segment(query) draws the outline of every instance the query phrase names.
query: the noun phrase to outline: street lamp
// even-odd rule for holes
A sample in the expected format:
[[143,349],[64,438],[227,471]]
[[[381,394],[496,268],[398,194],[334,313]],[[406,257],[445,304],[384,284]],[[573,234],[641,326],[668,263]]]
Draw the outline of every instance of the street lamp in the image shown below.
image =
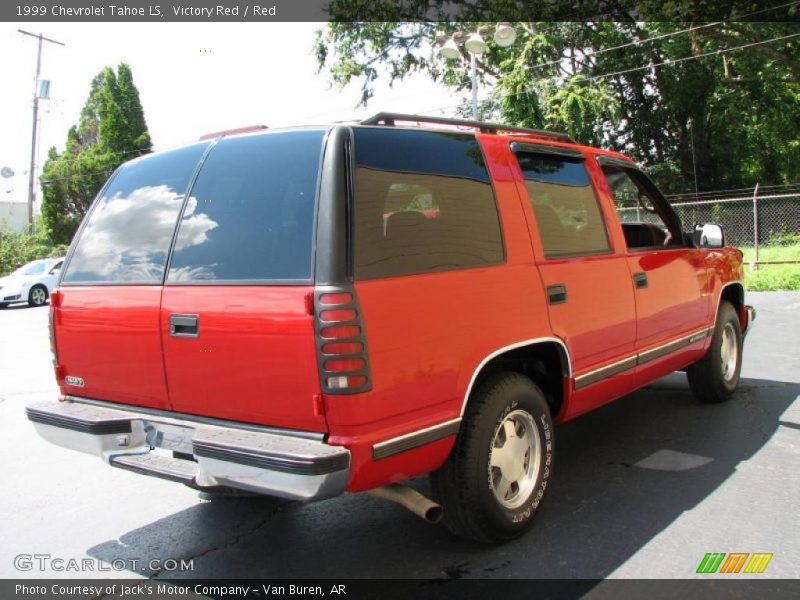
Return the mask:
[[[440,45],[439,54],[446,59],[453,60],[462,57],[458,46],[462,41],[465,49],[470,56],[471,66],[470,74],[471,78],[472,108],[473,119],[478,121],[478,104],[477,97],[478,93],[477,74],[477,57],[483,54],[486,49],[486,36],[493,31],[491,27],[481,26],[478,30],[470,35],[464,32],[455,32],[449,39],[443,34],[437,35],[437,41]],[[510,23],[500,23],[494,28],[493,41],[500,47],[509,47],[516,41],[516,31]]]

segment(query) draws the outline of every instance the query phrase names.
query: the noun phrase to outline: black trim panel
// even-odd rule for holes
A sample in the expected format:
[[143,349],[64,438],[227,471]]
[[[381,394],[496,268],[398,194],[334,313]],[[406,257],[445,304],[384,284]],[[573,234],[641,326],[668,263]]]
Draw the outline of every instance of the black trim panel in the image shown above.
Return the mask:
[[637,357],[633,356],[629,358],[595,370],[575,378],[574,389],[577,390],[602,380],[624,372],[637,366]]
[[280,454],[260,452],[252,449],[236,448],[207,441],[194,440],[193,445],[193,454],[197,457],[205,457],[268,470],[300,475],[313,476],[327,474],[349,469],[349,454],[344,452],[339,454],[313,457],[288,456]]
[[573,387],[575,391],[631,369],[639,365],[647,363],[672,353],[708,337],[713,331],[713,327],[708,328],[636,354],[611,364],[596,369],[575,377]]
[[509,146],[512,152],[517,153],[524,153],[553,155],[581,161],[585,160],[585,155],[580,151],[573,148],[515,141],[512,141]]
[[131,422],[130,418],[122,418],[114,420],[90,421],[62,415],[58,415],[30,407],[26,407],[27,418],[33,422],[93,435],[122,434],[131,432]]
[[169,411],[160,409],[129,405],[107,401],[75,396],[67,396],[67,400],[75,403],[122,410],[134,413],[133,418],[145,418],[142,416],[149,416],[188,421],[202,424],[211,425],[261,433],[271,433],[295,438],[306,439],[314,441],[322,441],[326,434],[322,433],[287,429],[237,421],[228,420],[187,413]]
[[197,465],[191,460],[163,457],[149,453],[134,455],[122,455],[113,457],[110,461],[110,465],[122,469],[171,481],[186,483],[194,483]]
[[373,445],[373,460],[378,460],[428,444],[458,433],[460,428],[461,419],[459,418],[422,431],[395,438]]

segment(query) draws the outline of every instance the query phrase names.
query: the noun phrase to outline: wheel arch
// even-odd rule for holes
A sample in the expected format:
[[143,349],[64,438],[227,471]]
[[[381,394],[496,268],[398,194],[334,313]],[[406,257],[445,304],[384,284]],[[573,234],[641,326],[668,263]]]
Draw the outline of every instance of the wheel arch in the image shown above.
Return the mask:
[[502,371],[511,371],[520,373],[529,377],[541,388],[545,396],[553,418],[562,410],[565,404],[567,387],[563,384],[572,377],[572,363],[567,347],[561,339],[548,337],[522,341],[500,348],[489,354],[479,363],[472,375],[464,396],[460,415],[463,416],[473,391],[484,381],[493,374]]
[[745,290],[742,281],[733,281],[723,284],[717,302],[716,310],[713,315],[715,323],[719,313],[720,307],[723,300],[729,301],[733,306],[736,311],[744,331],[743,313],[745,305],[744,298]]

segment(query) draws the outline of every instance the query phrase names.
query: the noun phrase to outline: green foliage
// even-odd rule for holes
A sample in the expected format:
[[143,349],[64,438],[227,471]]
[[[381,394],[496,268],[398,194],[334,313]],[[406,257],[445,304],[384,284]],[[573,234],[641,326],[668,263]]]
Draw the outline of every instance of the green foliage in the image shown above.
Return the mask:
[[63,245],[54,245],[50,238],[50,233],[44,225],[43,221],[39,220],[34,229],[21,232],[16,232],[0,229],[0,276],[4,276],[21,266],[33,260],[51,257],[62,256],[67,252],[67,247]]
[[[740,247],[744,255],[745,269],[745,284],[747,289],[751,291],[770,291],[787,290],[800,291],[800,262],[793,264],[762,264],[751,270],[748,263],[755,260],[755,251],[753,247]],[[770,244],[759,248],[759,261],[800,261],[800,234],[788,234],[786,237]]]
[[[591,22],[516,22],[517,40],[509,49],[490,43],[478,62],[481,89],[493,88],[493,97],[482,106],[483,118],[496,118],[514,124],[565,131],[581,142],[625,152],[649,170],[665,193],[692,191],[700,191],[800,181],[800,64],[797,39],[758,43],[797,33],[796,23],[734,20],[685,32],[694,23],[662,19],[649,22],[620,15],[620,19]],[[436,51],[437,33],[444,39],[456,31],[471,32],[496,23],[470,22],[407,22],[444,9],[442,2],[417,0],[408,3],[402,16],[382,4],[376,5],[385,19],[379,22],[347,22],[348,10],[364,11],[363,2],[340,0],[335,3],[337,20],[318,33],[316,53],[320,69],[327,68],[334,83],[362,82],[361,104],[369,103],[375,81],[382,76],[395,83],[412,73],[421,73],[461,93],[470,89],[469,56],[464,49],[459,59],[445,60]],[[669,4],[643,3],[638,6],[654,12],[687,9],[691,3],[677,1]],[[745,3],[730,6],[735,15],[754,10],[753,6]],[[740,50],[728,51],[747,44],[757,44]]]
[[55,148],[51,148],[41,176],[43,191],[42,215],[55,243],[68,244],[94,198],[110,174],[123,162],[150,151],[152,147],[137,89],[134,84],[129,65],[120,64],[116,70],[105,68],[92,80],[89,96],[82,110],[79,123],[68,131],[65,151],[59,155]]

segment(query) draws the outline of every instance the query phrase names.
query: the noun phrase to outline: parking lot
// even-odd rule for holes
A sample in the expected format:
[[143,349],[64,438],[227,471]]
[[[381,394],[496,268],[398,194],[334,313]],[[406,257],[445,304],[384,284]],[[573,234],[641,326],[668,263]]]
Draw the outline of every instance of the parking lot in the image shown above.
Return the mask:
[[[184,486],[106,467],[96,458],[57,448],[39,439],[25,417],[26,404],[56,396],[47,338],[47,308],[14,307],[0,311],[0,435],[3,441],[2,530],[0,537],[0,577],[108,577],[127,576],[251,578],[329,577],[334,578],[682,578],[693,577],[706,552],[763,552],[775,554],[761,577],[800,577],[800,375],[800,293],[750,293],[748,301],[756,306],[759,318],[746,342],[742,386],[733,400],[723,405],[701,405],[692,400],[683,374],[674,374],[640,391],[556,429],[557,456],[552,488],[532,530],[517,541],[493,548],[465,542],[395,506],[365,495],[351,495],[308,506],[251,498],[206,501]],[[46,570],[19,571],[20,554],[89,561],[93,565],[125,564],[125,569],[87,572]],[[191,561],[192,571],[171,570],[169,559]]]

